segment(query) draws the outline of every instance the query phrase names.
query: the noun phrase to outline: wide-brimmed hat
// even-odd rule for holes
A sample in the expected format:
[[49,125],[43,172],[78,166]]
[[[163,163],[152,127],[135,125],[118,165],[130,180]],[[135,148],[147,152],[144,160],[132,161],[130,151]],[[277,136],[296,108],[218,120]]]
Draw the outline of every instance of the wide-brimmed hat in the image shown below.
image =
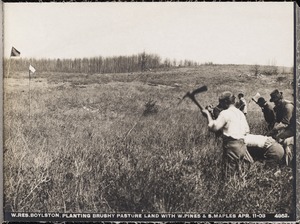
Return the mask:
[[269,95],[271,96],[270,101],[271,102],[272,102],[282,99],[282,92],[280,92],[276,89]]
[[259,97],[257,101],[257,103],[260,107],[265,106],[263,105],[267,102],[266,101],[263,97]]

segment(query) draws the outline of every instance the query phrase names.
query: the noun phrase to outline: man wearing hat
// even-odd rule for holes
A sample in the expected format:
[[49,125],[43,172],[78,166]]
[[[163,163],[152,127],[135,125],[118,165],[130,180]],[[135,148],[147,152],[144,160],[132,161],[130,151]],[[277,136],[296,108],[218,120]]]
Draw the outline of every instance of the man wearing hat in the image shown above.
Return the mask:
[[246,117],[247,113],[247,103],[244,97],[244,94],[243,93],[239,93],[238,96],[239,100],[237,101],[235,105],[236,105],[237,108],[241,110],[244,114]]
[[263,97],[259,97],[256,103],[261,107],[265,120],[268,124],[268,131],[272,130],[274,126],[275,122],[275,113],[273,109],[270,104],[269,105]]
[[294,127],[295,118],[294,111],[294,106],[292,102],[284,99],[283,98],[282,92],[279,92],[276,88],[270,95],[271,97],[270,102],[273,102],[275,105],[274,109],[275,115],[275,122],[276,122],[273,128],[270,133],[278,140],[281,139],[285,139],[294,135],[295,128]]
[[236,164],[237,171],[240,171],[240,161],[247,161],[251,163],[253,162],[253,160],[247,149],[246,145],[243,138],[249,131],[249,126],[247,122],[246,118],[242,111],[241,111],[235,107],[235,97],[230,91],[226,91],[221,94],[219,98],[219,102],[223,104],[224,110],[222,110],[216,120],[213,119],[211,115],[207,109],[201,111],[207,115],[209,130],[216,132],[222,129],[223,137],[223,152],[226,168],[232,168],[230,164]]
[[273,128],[270,132],[269,134],[279,142],[283,144],[285,149],[286,158],[287,164],[291,160],[294,141],[293,137],[295,132],[295,119],[294,104],[290,101],[283,99],[283,97],[282,92],[279,92],[276,88],[270,95],[271,97],[270,102],[274,102],[275,106],[274,108],[275,114],[275,120],[276,122]]

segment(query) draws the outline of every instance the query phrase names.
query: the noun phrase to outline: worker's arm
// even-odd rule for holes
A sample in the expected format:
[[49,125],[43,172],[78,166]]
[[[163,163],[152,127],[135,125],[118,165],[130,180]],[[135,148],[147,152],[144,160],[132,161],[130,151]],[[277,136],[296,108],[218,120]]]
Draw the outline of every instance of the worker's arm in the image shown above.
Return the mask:
[[226,123],[226,121],[222,115],[222,111],[216,120],[213,120],[211,116],[211,115],[208,110],[205,109],[201,111],[206,114],[207,114],[208,124],[209,130],[213,131],[214,132],[218,131],[219,130],[224,127],[224,126]]

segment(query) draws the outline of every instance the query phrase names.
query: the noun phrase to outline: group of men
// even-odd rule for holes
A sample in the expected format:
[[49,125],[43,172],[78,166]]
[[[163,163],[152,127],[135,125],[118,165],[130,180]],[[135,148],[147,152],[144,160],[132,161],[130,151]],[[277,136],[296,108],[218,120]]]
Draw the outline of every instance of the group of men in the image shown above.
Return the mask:
[[[219,103],[215,108],[207,107],[201,111],[207,116],[209,130],[217,133],[221,132],[223,139],[224,158],[228,161],[236,164],[240,161],[246,161],[253,164],[253,157],[261,158],[273,163],[290,165],[292,158],[294,141],[295,125],[295,115],[293,102],[284,99],[283,94],[276,89],[270,95],[270,103],[268,103],[263,97],[259,97],[255,102],[261,107],[265,120],[268,124],[268,131],[266,135],[258,135],[250,133],[249,125],[246,118],[247,112],[247,104],[242,93],[238,95],[239,99],[236,103],[235,96],[229,91],[223,92],[219,97]],[[273,106],[269,104],[274,102],[274,106]]]

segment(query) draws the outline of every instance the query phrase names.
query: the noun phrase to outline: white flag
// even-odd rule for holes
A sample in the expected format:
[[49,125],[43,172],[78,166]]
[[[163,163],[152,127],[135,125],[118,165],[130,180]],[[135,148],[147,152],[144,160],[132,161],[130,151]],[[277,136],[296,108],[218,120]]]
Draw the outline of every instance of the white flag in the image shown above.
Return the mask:
[[36,71],[36,70],[30,63],[29,70],[32,74]]
[[252,97],[252,99],[256,104],[258,100],[258,99],[262,96],[258,93],[256,93],[256,95]]

